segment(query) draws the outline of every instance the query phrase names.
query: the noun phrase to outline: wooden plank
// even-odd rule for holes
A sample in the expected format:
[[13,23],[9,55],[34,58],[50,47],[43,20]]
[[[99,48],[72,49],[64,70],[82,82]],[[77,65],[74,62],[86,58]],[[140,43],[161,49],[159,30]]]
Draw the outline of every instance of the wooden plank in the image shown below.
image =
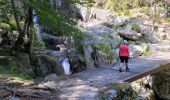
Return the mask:
[[139,74],[129,77],[123,80],[125,82],[132,82],[138,79],[142,78],[146,76],[155,74],[156,73],[169,67],[170,67],[170,63],[165,63],[167,64],[162,64],[158,66],[155,68],[151,69]]

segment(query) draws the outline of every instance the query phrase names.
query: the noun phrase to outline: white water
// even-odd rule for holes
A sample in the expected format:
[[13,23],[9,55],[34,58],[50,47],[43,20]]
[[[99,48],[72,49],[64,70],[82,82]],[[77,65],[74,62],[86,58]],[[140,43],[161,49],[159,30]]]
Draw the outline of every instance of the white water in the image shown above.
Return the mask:
[[69,59],[67,58],[65,58],[61,63],[64,69],[64,71],[66,75],[70,75],[71,73],[70,68]]
[[[61,63],[64,69],[64,73],[67,75],[70,75],[71,73],[71,69],[70,65],[69,60],[68,58],[63,58],[65,59],[60,59],[60,63]],[[56,56],[59,56],[61,52],[62,51],[52,51],[52,54]]]
[[34,10],[33,12],[34,16],[33,17],[34,27],[36,34],[38,40],[41,41],[42,39],[41,33],[40,32],[40,28],[38,24],[38,17],[35,12]]

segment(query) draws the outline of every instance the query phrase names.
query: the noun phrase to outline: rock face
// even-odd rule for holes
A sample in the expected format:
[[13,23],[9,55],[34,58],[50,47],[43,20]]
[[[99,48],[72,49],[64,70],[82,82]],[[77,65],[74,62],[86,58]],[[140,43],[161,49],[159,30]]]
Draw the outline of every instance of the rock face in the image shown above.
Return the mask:
[[119,16],[108,15],[107,17],[106,15],[105,21],[106,22],[104,22],[106,26],[115,27],[117,28],[127,24],[131,22],[131,18],[127,17]]
[[131,58],[133,58],[141,56],[143,54],[144,48],[141,47],[143,46],[137,45],[129,45],[130,55]]
[[96,65],[94,65],[94,60],[93,60],[91,55],[93,51],[93,48],[89,45],[85,46],[84,45],[85,56],[87,64],[87,68],[92,68]]
[[126,83],[123,83],[116,85],[112,87],[114,89],[109,90],[104,93],[104,95],[103,99],[106,100],[133,100],[137,99],[137,97],[133,91],[131,87],[131,86]]
[[64,16],[69,17],[73,17],[74,18],[83,20],[83,18],[79,10],[76,6],[72,5],[66,0],[50,0],[51,5],[57,8],[58,10],[58,8],[61,10],[59,10]]
[[16,56],[0,56],[0,66],[4,67],[8,67],[10,71],[12,69],[14,71],[19,71],[26,72],[32,74],[33,73],[32,66],[31,68],[28,54],[23,53],[20,53],[16,54]]
[[49,74],[51,75],[47,75],[44,79],[44,81],[53,81],[57,80],[57,75],[55,74]]
[[119,35],[126,39],[131,40],[135,40],[135,41],[140,39],[141,37],[142,39],[142,34],[136,32],[131,30],[120,30],[119,32],[118,30]]
[[81,55],[74,51],[71,51],[68,53],[68,57],[70,62],[72,73],[75,73],[86,70],[86,64],[85,60]]
[[169,92],[170,86],[170,77],[169,79],[170,75],[169,72],[170,74],[170,68],[167,69],[154,75],[153,80],[153,90],[160,99],[169,100],[170,98],[170,90]]
[[35,53],[36,54],[32,54],[31,60],[31,64],[33,67],[34,65],[33,70],[36,76],[43,76],[48,75],[52,73],[54,73],[58,76],[64,75],[64,70],[62,66],[57,59],[54,58],[54,57],[47,54]]
[[153,80],[153,77],[149,75],[150,76],[147,76],[141,79],[135,81],[131,83],[130,83],[134,92],[137,93],[138,97],[139,98],[141,98],[138,100],[147,100],[145,99],[149,100],[147,99],[152,100],[156,100],[154,98],[154,94],[152,89],[153,83],[152,78]]

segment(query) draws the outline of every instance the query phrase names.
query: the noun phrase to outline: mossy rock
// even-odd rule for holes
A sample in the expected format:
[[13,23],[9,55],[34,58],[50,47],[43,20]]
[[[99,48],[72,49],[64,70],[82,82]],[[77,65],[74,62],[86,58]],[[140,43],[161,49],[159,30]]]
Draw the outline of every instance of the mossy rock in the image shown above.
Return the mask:
[[129,84],[125,83],[121,84],[115,85],[112,87],[112,89],[119,90],[123,88],[125,88],[129,87]]
[[11,71],[17,72],[21,72],[32,73],[32,69],[30,65],[28,54],[22,53],[18,54],[14,55],[16,56],[0,56],[0,66],[1,66],[5,67]]
[[31,58],[31,64],[33,67],[33,71],[36,77],[38,76],[42,77],[43,76],[50,75],[48,74],[54,73],[58,76],[60,76],[64,75],[64,70],[62,66],[58,60],[54,57],[45,53],[45,51],[41,51],[41,53],[32,53]]
[[114,56],[114,52],[112,50],[111,46],[109,44],[105,43],[101,43],[99,44],[93,44],[91,45],[94,51],[92,54],[92,57],[95,61],[98,60],[99,52],[97,51],[99,51],[103,52],[106,56],[106,60],[110,62],[113,62],[115,58]]
[[122,84],[117,84],[113,86],[111,90],[108,90],[108,91],[104,93],[104,96],[102,93],[101,97],[102,95],[102,100],[136,100],[137,96],[136,95],[133,91],[131,87],[128,83],[120,83]]
[[15,19],[10,19],[9,22],[10,25],[13,30],[17,30],[17,24]]
[[0,23],[0,28],[5,29],[3,30],[7,31],[11,30],[11,28],[9,24],[5,23]]
[[136,31],[136,32],[140,33],[141,28],[140,28],[138,24],[132,24],[132,30]]

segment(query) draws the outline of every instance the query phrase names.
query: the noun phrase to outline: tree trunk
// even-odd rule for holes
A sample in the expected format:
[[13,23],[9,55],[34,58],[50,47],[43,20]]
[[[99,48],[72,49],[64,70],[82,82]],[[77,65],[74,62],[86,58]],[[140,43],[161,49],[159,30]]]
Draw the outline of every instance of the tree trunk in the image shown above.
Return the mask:
[[11,3],[13,11],[14,16],[17,24],[17,28],[19,33],[19,36],[16,42],[12,48],[12,52],[13,50],[16,51],[20,50],[22,43],[23,45],[24,39],[23,41],[24,33],[21,28],[19,22],[19,18],[18,18],[16,9],[18,8],[15,7],[15,3],[14,0],[11,0]]
[[168,4],[167,0],[164,1],[165,7],[165,12],[167,18],[168,15]]
[[153,17],[153,21],[152,34],[155,30],[155,26],[157,14],[157,12],[156,8],[157,4],[156,0],[154,0],[153,4],[151,4],[151,8],[153,5],[154,8]]

